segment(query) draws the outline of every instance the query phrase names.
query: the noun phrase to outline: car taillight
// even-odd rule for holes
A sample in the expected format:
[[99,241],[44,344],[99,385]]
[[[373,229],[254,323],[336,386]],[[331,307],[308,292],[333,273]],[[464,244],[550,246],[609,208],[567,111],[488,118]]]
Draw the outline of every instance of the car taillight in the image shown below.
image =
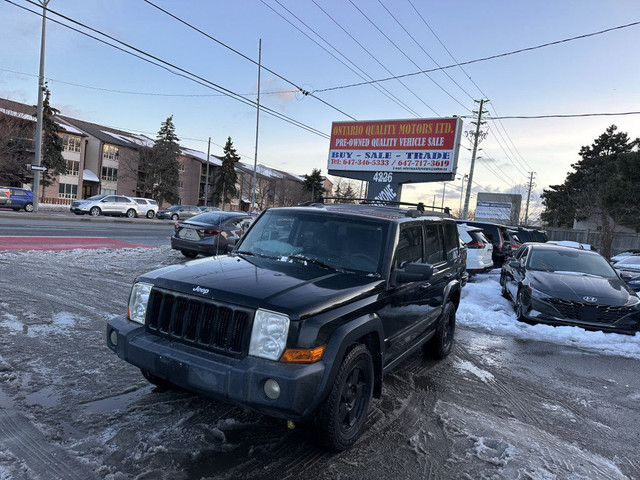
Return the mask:
[[184,227],[177,223],[175,223],[174,226],[174,228],[176,232],[182,229]]
[[513,243],[512,242],[511,247],[513,250],[517,250],[520,246],[520,245],[516,243]]
[[202,234],[211,235],[216,235],[222,233],[223,230],[219,229],[197,229],[197,232]]
[[467,246],[467,248],[476,249],[480,249],[485,248],[486,244],[482,242],[475,240],[472,241],[466,244]]

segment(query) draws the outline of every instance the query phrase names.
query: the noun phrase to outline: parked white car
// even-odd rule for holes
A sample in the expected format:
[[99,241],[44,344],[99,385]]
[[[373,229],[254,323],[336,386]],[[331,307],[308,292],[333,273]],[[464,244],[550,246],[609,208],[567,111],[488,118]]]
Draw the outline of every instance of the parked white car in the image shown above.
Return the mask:
[[158,206],[156,200],[145,198],[138,197],[134,197],[133,200],[138,204],[139,216],[145,216],[150,219],[154,218],[158,210]]
[[457,226],[460,239],[464,242],[467,248],[467,253],[466,270],[471,274],[483,273],[492,269],[494,265],[492,259],[493,245],[484,235],[481,228],[470,226],[464,223],[459,223]]

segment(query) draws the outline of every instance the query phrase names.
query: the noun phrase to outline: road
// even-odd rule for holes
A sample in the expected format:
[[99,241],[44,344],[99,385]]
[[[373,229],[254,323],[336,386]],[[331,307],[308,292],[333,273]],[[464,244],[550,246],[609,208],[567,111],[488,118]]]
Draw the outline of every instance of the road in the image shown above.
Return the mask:
[[[169,244],[169,238],[173,232],[173,222],[168,220],[151,220],[144,218],[133,219],[114,217],[102,217],[79,216],[69,213],[43,213],[34,215],[28,213],[5,211],[0,211],[0,237],[12,236],[23,237],[92,237],[107,238],[156,247]],[[0,248],[3,240],[0,238]]]
[[[135,368],[118,359],[105,345],[105,324],[110,317],[124,313],[131,284],[137,275],[154,268],[186,261],[165,244],[157,248],[44,252],[0,251],[0,479],[196,479],[436,479],[640,479],[640,374],[640,359],[588,352],[576,347],[493,334],[490,328],[459,326],[453,353],[443,362],[424,360],[418,352],[384,378],[383,398],[373,401],[365,434],[351,450],[338,454],[329,454],[314,446],[312,432],[288,428],[287,423],[181,391],[161,391],[150,386]],[[145,229],[151,228],[158,240],[165,225],[117,226],[82,222],[77,226],[38,220],[34,225],[8,224],[0,219],[0,235],[8,229],[25,233],[47,227],[139,239]],[[499,292],[495,279],[473,279]]]

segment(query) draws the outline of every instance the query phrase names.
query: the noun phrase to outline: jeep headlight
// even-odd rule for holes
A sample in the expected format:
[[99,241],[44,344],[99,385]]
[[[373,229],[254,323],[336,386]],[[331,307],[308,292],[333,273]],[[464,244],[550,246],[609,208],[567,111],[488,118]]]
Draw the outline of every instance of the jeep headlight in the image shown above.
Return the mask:
[[153,285],[146,283],[135,283],[132,288],[130,295],[128,309],[128,317],[130,320],[144,325],[149,297]]
[[286,346],[290,320],[288,316],[266,310],[258,309],[255,314],[251,336],[249,351],[250,355],[276,361],[280,358]]

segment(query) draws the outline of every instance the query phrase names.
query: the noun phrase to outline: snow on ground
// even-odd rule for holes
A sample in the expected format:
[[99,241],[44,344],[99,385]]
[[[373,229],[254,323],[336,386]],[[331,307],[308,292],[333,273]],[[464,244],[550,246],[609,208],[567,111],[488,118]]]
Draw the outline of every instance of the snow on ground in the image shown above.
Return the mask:
[[573,347],[600,354],[621,356],[640,360],[640,333],[633,336],[611,333],[587,331],[579,327],[569,326],[556,327],[542,324],[530,325],[516,321],[513,303],[501,296],[501,289],[499,283],[499,271],[495,270],[489,274],[476,276],[463,288],[461,301],[457,314],[457,321],[459,325],[492,333],[502,336],[509,336],[521,339],[536,340]]

